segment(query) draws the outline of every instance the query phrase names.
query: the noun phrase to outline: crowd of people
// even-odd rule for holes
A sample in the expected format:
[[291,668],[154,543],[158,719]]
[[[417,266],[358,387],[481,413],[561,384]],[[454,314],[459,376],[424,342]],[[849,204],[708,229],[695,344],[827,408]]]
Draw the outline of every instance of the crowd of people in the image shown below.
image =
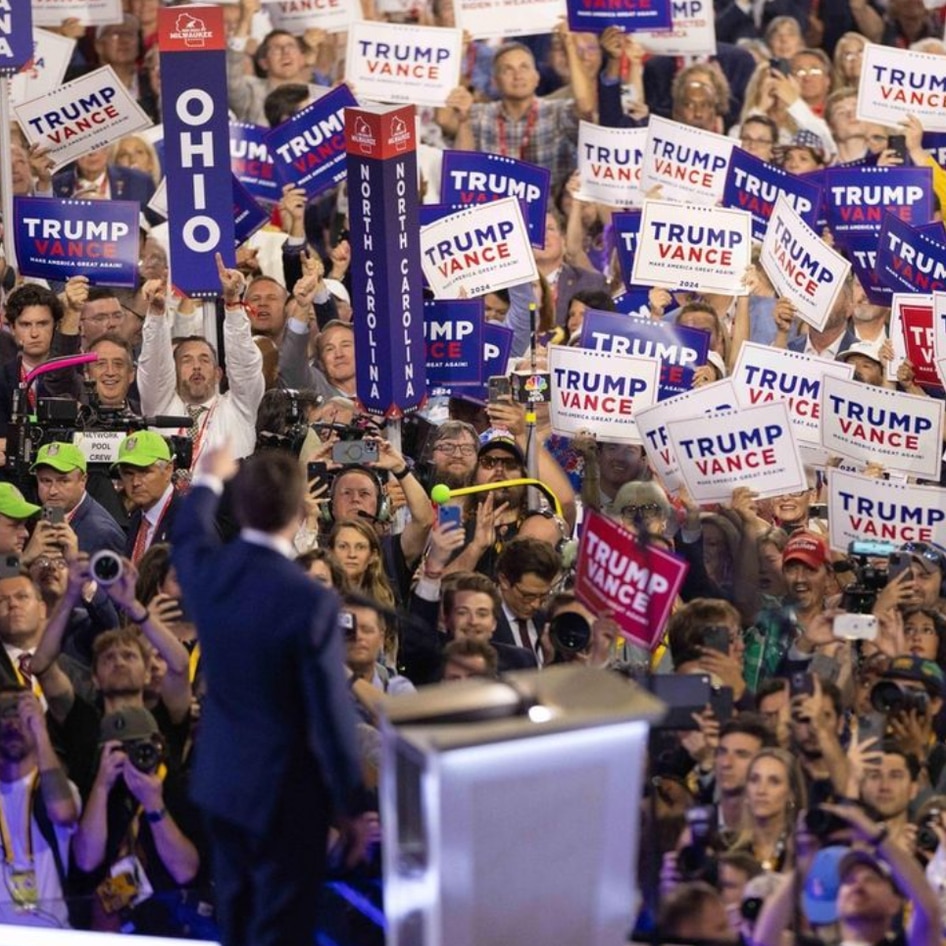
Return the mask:
[[[685,707],[679,728],[656,727],[651,737],[641,827],[639,936],[662,942],[875,944],[938,945],[946,935],[946,548],[929,540],[849,557],[832,542],[825,513],[827,464],[807,468],[808,488],[772,499],[737,485],[728,502],[700,507],[685,490],[666,491],[641,445],[553,433],[547,405],[438,395],[395,429],[361,410],[356,381],[358,298],[354,295],[345,182],[308,202],[301,188],[286,186],[263,235],[238,248],[234,268],[218,256],[219,299],[203,303],[175,291],[167,259],[175,236],[148,205],[163,175],[160,153],[146,137],[124,137],[58,171],[14,129],[12,188],[16,195],[138,200],[143,210],[138,284],[131,291],[94,284],[83,274],[50,286],[3,263],[0,387],[0,643],[0,921],[214,938],[213,844],[189,789],[208,686],[194,601],[215,583],[204,559],[174,548],[207,519],[222,542],[242,538],[277,550],[315,583],[338,594],[346,692],[355,713],[362,783],[357,801],[333,827],[327,864],[339,877],[379,877],[380,700],[418,688],[571,662],[647,683],[655,675],[705,675],[713,688],[711,704]],[[611,208],[581,199],[576,149],[580,120],[612,127],[645,126],[651,114],[733,137],[739,148],[794,175],[837,164],[929,167],[938,222],[946,172],[923,146],[923,125],[910,116],[896,129],[857,120],[857,84],[866,42],[945,55],[942,16],[919,0],[717,0],[715,55],[694,61],[656,54],[619,29],[464,42],[462,81],[439,109],[419,108],[418,195],[436,204],[444,148],[514,156],[552,172],[544,247],[534,249],[537,282],[485,294],[482,317],[514,330],[509,372],[545,365],[548,344],[578,344],[586,311],[614,311],[623,284]],[[649,290],[646,317],[707,333],[710,355],[694,372],[695,387],[729,376],[746,341],[850,363],[859,384],[941,399],[943,388],[919,383],[909,360],[892,365],[889,315],[851,274],[821,330],[808,326],[754,265],[747,296]],[[259,0],[224,5],[231,118],[271,128],[345,78],[344,35],[276,30]],[[651,652],[623,636],[616,614],[591,611],[573,588],[582,522],[592,510],[608,516],[629,533],[686,561],[688,570],[659,645]],[[156,0],[125,0],[122,22],[86,29],[68,20],[56,31],[77,40],[69,77],[108,64],[156,123],[162,114]],[[239,461],[267,454],[292,457],[308,486],[287,530],[264,537],[239,490],[215,471],[227,450]],[[362,0],[364,18],[453,28],[454,5],[436,0]],[[257,576],[234,591],[234,614],[259,615],[259,637],[274,636],[272,590]],[[264,943],[261,932],[235,934],[240,897],[229,888],[226,942]],[[54,358],[82,354],[96,359],[47,371],[27,390],[24,378]],[[435,506],[431,488],[482,488]],[[281,701],[278,678],[260,670],[260,692]],[[871,629],[854,640],[839,628],[853,614]],[[243,819],[264,837],[276,822],[254,812]],[[347,930],[340,942],[377,942],[378,932]],[[508,481],[530,476],[545,484],[543,496]],[[195,794],[211,810],[205,775]],[[227,664],[210,654],[211,677]]]

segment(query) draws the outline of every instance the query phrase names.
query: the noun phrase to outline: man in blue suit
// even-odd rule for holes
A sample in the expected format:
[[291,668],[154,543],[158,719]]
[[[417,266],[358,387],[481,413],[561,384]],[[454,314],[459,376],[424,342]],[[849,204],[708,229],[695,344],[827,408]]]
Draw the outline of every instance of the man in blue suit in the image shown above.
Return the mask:
[[44,506],[61,508],[70,526],[77,536],[79,550],[91,554],[102,549],[109,549],[121,555],[125,550],[126,534],[111,514],[86,491],[87,477],[87,459],[79,448],[69,442],[50,442],[40,447],[30,471],[36,475],[38,497]]
[[192,797],[206,813],[223,946],[300,946],[312,943],[331,810],[343,818],[353,812],[362,777],[355,739],[354,710],[344,671],[345,653],[335,594],[314,582],[292,561],[291,541],[303,513],[304,478],[296,460],[273,450],[247,459],[233,481],[233,508],[242,530],[237,541],[222,546],[213,524],[223,483],[237,471],[228,448],[205,450],[172,531],[172,557],[187,606],[198,626],[207,685],[192,781]]
[[150,175],[133,168],[108,164],[109,147],[93,150],[53,175],[52,184],[53,196],[59,198],[103,199],[137,201],[143,213],[155,190],[155,184]]

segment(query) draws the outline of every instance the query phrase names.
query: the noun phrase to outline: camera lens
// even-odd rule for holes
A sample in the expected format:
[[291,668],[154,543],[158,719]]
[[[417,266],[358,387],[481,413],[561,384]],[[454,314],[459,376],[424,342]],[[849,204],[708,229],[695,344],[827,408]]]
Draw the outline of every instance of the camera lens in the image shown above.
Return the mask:
[[582,652],[589,646],[591,638],[591,626],[584,616],[575,612],[565,611],[558,614],[551,620],[549,630],[550,638],[554,647],[561,652],[570,654]]
[[106,548],[95,553],[90,559],[90,572],[99,585],[106,586],[113,584],[120,579],[123,573],[123,565],[121,557],[116,553]]

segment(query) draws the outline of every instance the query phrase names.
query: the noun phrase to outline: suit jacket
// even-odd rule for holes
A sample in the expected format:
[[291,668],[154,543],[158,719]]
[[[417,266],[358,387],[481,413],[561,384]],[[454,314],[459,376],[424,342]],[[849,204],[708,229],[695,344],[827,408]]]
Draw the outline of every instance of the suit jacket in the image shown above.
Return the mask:
[[[155,184],[150,175],[136,169],[115,165],[108,165],[106,172],[108,177],[111,199],[115,200],[136,201],[140,204],[143,213],[155,191]],[[53,175],[52,186],[54,197],[69,198],[74,196],[77,180],[77,166],[72,164]]]
[[[175,491],[165,512],[158,524],[149,546],[159,543],[170,542],[173,523],[182,503],[181,495]],[[124,553],[128,558],[132,555],[138,531],[141,524],[143,514],[140,509],[135,509],[130,518],[128,532],[125,542]]]
[[127,535],[108,511],[90,495],[87,493],[75,510],[70,523],[77,536],[79,550],[91,554],[102,549],[110,549],[120,554],[124,554],[127,543]]
[[[858,340],[855,331],[849,324],[842,338],[838,349],[838,353],[845,351]],[[797,336],[789,341],[787,345],[787,349],[792,351],[804,353],[806,348],[807,340],[807,335],[803,334]]]
[[600,273],[571,265],[566,263],[562,267],[556,284],[557,290],[555,318],[556,325],[564,325],[566,321],[569,301],[576,292],[588,290],[607,290],[607,284],[604,276]]
[[[536,655],[532,650],[519,646],[517,637],[514,635],[504,610],[500,609],[497,619],[497,625],[490,642],[496,649],[499,656],[499,668],[501,672],[511,670],[536,668],[538,664]],[[545,613],[540,611],[532,617],[533,624],[540,631],[546,622]]]
[[213,528],[218,499],[210,488],[196,484],[182,502],[172,533],[172,559],[189,609],[199,629],[207,694],[202,713],[191,786],[193,799],[210,815],[224,819],[256,836],[266,833],[284,788],[299,772],[316,771],[305,805],[328,805],[327,793],[341,811],[352,811],[361,778],[355,731],[355,710],[343,673],[344,651],[336,596],[311,580],[298,566],[277,551],[239,538],[224,546]]

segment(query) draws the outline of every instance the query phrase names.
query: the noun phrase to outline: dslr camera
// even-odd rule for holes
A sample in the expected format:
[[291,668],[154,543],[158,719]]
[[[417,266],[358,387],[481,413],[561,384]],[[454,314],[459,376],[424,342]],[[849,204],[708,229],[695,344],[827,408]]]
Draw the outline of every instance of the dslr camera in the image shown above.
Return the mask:
[[567,611],[561,611],[549,622],[549,638],[554,648],[557,662],[566,662],[574,656],[587,650],[591,642],[591,626],[585,617],[577,612]]
[[896,680],[880,680],[872,688],[870,694],[871,705],[878,712],[884,713],[889,715],[914,711],[923,715],[928,714],[930,699],[928,694],[925,690],[911,688]]
[[139,771],[146,774],[153,774],[165,758],[164,743],[160,736],[156,735],[150,738],[139,738],[123,741],[121,748],[126,754],[132,765]]

